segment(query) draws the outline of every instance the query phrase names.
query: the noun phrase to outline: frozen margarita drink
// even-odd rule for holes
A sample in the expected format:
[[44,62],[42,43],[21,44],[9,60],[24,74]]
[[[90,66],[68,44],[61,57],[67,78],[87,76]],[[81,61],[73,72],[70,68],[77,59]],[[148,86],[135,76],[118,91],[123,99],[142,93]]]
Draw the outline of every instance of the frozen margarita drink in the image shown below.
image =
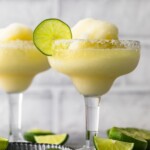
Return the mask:
[[57,70],[69,76],[72,80],[78,91],[82,94],[88,96],[104,95],[111,87],[115,79],[120,76],[128,73],[134,70],[138,63],[140,55],[140,48],[137,47],[138,43],[130,41],[124,41],[118,40],[118,29],[115,25],[108,22],[92,19],[85,19],[78,22],[72,29],[73,39],[71,40],[67,40],[55,41],[56,45],[55,50],[52,56],[49,56],[49,61],[52,67]]
[[0,29],[0,88],[2,89],[8,93],[18,93],[23,91],[27,89],[31,83],[32,80],[35,75],[40,72],[47,70],[49,66],[46,56],[40,53],[34,45],[32,41],[32,30],[28,27],[22,24],[16,23],[14,23],[5,28]]

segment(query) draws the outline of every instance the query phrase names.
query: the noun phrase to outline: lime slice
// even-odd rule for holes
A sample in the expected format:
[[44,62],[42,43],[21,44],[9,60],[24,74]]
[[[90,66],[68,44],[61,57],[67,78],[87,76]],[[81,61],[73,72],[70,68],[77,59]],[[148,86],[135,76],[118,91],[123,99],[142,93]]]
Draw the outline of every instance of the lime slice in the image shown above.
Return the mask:
[[110,139],[106,139],[95,136],[94,137],[94,144],[96,148],[96,150],[132,150],[134,146],[134,143],[131,143],[119,141]]
[[39,143],[55,144],[63,144],[67,141],[68,137],[68,134],[61,134],[57,135],[50,135],[40,136],[36,136],[34,137],[36,142]]
[[72,33],[70,28],[67,24],[60,20],[59,19],[51,18],[52,19],[47,19],[41,22],[35,29],[33,33],[33,41],[35,45],[43,54],[48,55],[52,55],[53,53],[53,44],[55,40],[64,39],[71,39],[72,37]]
[[130,131],[125,128],[120,128],[114,127],[110,129],[108,134],[109,138],[122,141],[126,142],[130,142],[134,143],[134,149],[137,150],[146,150],[148,143],[147,145],[147,141],[140,136],[136,134],[135,133]]
[[48,130],[34,129],[32,129],[24,133],[24,139],[30,142],[35,142],[34,136],[48,135],[50,135],[55,134]]
[[0,138],[0,150],[6,150],[9,142],[8,143],[8,139],[1,137]]

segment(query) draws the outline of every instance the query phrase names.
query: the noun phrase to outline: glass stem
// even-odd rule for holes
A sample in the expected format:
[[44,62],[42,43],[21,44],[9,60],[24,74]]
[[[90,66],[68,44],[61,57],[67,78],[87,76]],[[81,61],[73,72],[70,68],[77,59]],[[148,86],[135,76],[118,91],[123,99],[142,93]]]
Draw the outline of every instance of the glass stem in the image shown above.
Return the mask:
[[86,147],[89,148],[93,147],[93,136],[97,134],[98,134],[99,128],[99,117],[100,101],[100,97],[85,97],[87,96],[84,97],[85,101],[85,109],[86,107],[85,111],[86,109],[85,115],[86,113]]
[[14,93],[10,93],[8,94],[9,100],[9,122],[10,130],[9,135],[10,133],[9,137],[9,141],[14,142],[23,141],[23,138],[21,130],[22,114],[22,104],[23,94],[21,93],[18,94]]

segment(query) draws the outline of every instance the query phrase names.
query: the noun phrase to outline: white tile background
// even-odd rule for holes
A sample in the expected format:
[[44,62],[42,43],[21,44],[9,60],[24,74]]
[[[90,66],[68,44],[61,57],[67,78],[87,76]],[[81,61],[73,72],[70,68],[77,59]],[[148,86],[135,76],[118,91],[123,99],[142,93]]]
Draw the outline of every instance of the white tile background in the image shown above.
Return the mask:
[[[115,24],[119,27],[121,39],[133,39],[140,40],[142,46],[141,59],[137,69],[131,74],[121,77],[115,81],[114,85],[109,93],[102,97],[100,115],[100,130],[104,131],[108,128],[114,126],[132,126],[141,128],[150,129],[150,73],[150,69],[149,65],[150,61],[150,4],[150,0],[0,0],[0,27],[3,27],[13,22],[20,22],[29,25],[34,29],[39,22],[46,18],[57,17],[65,21],[71,26],[81,19],[87,17],[92,17],[113,22]],[[36,76],[32,84],[28,90],[24,92],[23,111],[23,118],[22,122],[23,131],[32,128],[37,127],[51,130],[58,133],[66,132],[70,133],[70,137],[69,144],[82,144],[84,141],[84,103],[83,98],[76,90],[73,86],[69,78],[51,69]],[[0,89],[0,135],[8,137],[8,103],[6,94]]]

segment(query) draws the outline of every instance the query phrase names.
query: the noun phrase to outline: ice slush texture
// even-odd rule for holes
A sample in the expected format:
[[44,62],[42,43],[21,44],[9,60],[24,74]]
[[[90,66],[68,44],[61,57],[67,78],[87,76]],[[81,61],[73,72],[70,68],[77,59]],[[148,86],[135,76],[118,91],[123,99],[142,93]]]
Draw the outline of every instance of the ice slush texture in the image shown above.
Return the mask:
[[88,19],[84,19],[78,22],[72,29],[73,39],[95,39],[99,40],[106,39],[110,40],[113,39],[118,39],[118,28],[113,24],[108,22],[95,19],[87,18]]

